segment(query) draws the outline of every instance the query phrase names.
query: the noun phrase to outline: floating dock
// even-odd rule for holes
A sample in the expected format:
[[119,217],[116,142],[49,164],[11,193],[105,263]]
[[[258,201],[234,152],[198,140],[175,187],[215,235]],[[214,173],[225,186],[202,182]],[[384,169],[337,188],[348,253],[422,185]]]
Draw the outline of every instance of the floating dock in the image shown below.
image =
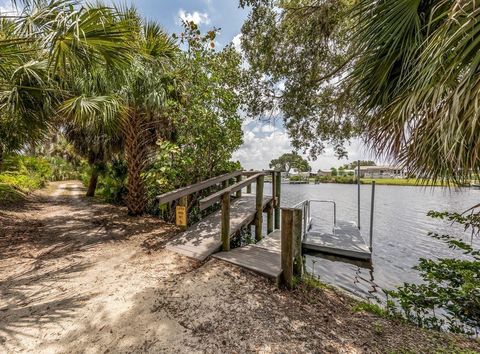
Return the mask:
[[332,233],[309,231],[305,233],[302,243],[304,250],[320,252],[338,256],[364,260],[370,260],[372,255],[368,245],[365,242],[361,235],[361,233],[357,226],[354,222],[342,221],[337,221],[337,222]]

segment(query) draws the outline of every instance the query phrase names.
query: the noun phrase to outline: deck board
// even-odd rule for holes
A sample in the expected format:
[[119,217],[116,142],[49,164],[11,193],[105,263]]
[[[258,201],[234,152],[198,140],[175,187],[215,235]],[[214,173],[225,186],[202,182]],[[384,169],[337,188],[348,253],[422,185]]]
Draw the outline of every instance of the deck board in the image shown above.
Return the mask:
[[[175,238],[168,242],[166,248],[173,251],[202,261],[212,254],[218,252],[221,248],[221,210],[218,210],[192,226],[185,231],[177,235]],[[235,234],[242,227],[250,223],[254,220],[256,209],[255,205],[256,201],[256,196],[252,194],[244,194],[242,197],[232,201],[230,213],[230,225],[231,235]],[[272,199],[272,196],[264,196],[263,201],[264,208]]]
[[367,260],[371,258],[371,252],[361,235],[360,231],[353,222],[338,221],[334,234],[312,231],[308,232],[303,242],[303,248],[309,250],[317,251],[342,256]]
[[282,270],[281,267],[280,230],[277,230],[263,238],[260,242],[256,244],[234,249],[228,252],[221,252],[214,255],[214,258],[220,259],[253,271],[273,280],[278,283]]

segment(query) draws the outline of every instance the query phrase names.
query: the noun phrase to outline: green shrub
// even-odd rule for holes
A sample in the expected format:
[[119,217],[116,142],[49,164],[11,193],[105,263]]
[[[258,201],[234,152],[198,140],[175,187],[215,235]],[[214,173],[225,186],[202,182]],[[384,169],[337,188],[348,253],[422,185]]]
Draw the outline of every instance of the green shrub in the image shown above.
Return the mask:
[[125,160],[121,159],[116,159],[103,167],[100,172],[101,175],[99,179],[98,187],[98,194],[102,196],[107,202],[117,204],[123,203],[123,199],[127,192],[126,181],[128,172]]
[[51,169],[50,180],[55,181],[61,181],[68,180],[79,179],[81,174],[80,170],[81,171],[86,168],[86,163],[83,163],[79,166],[75,166],[71,163],[64,159],[56,157],[51,157],[47,159]]
[[[399,315],[419,326],[438,330],[447,329],[452,332],[471,334],[477,334],[480,327],[480,250],[476,249],[460,240],[448,235],[429,234],[433,237],[442,240],[451,248],[463,253],[468,257],[463,259],[453,258],[433,259],[421,259],[418,265],[413,268],[418,270],[424,282],[420,284],[405,283],[394,291],[385,291],[390,300],[386,303],[390,313]],[[480,229],[480,212],[471,212],[470,214],[442,213],[431,211],[428,215],[435,218],[446,219],[453,223],[463,225],[464,229],[472,231],[472,236],[478,236]]]
[[294,176],[290,176],[289,180],[293,182],[295,182],[304,181],[305,179],[305,178],[299,175],[292,175]]
[[78,174],[77,170],[71,164],[60,158],[51,158],[27,156],[16,154],[6,155],[2,163],[0,173],[0,200],[5,201],[13,201],[21,199],[27,194],[37,189],[44,187],[47,181],[62,180],[76,178]]
[[0,183],[0,203],[7,202],[12,202],[24,199],[25,198],[25,194],[23,192],[12,186],[4,183]]

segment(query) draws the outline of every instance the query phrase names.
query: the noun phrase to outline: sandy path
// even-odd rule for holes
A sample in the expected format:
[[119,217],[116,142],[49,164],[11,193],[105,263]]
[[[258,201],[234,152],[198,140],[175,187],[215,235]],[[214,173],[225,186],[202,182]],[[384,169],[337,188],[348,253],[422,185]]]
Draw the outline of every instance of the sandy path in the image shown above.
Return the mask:
[[[82,197],[84,191],[79,182],[54,183],[34,202],[28,205],[28,211],[21,209],[7,212],[9,222],[5,222],[0,238],[2,242],[0,277],[0,345],[8,352],[99,352],[111,347],[128,348],[132,337],[144,338],[151,337],[164,338],[163,343],[167,349],[182,333],[177,324],[167,319],[154,326],[148,325],[152,320],[153,292],[160,281],[168,281],[195,266],[192,262],[168,252],[151,252],[146,246],[149,240],[161,240],[169,235],[169,227],[152,218],[130,219],[116,208],[90,202]],[[135,308],[136,316],[131,316],[131,308]],[[15,243],[5,241],[15,239]]]
[[279,290],[267,280],[222,262],[209,260],[205,265],[167,251],[163,246],[175,230],[154,218],[128,218],[124,209],[94,202],[83,197],[84,190],[80,183],[74,181],[53,184],[30,202],[0,212],[0,352],[57,353],[213,353],[278,352],[335,353],[434,352],[438,349],[456,353],[456,345],[480,350],[480,344],[463,338],[424,331],[365,313],[353,313],[352,300],[334,291],[313,289],[302,286],[295,292]]

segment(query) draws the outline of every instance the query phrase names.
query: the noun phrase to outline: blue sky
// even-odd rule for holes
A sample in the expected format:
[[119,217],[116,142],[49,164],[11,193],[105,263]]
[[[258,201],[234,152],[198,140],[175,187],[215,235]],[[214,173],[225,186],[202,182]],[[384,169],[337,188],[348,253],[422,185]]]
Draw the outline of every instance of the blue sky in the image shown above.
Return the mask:
[[[156,20],[164,26],[167,31],[172,32],[179,32],[182,28],[179,24],[182,17],[194,21],[199,24],[202,30],[209,29],[214,27],[221,28],[221,32],[217,40],[219,44],[223,46],[231,42],[239,32],[248,12],[238,8],[238,0],[135,0],[127,3],[131,3],[135,5],[145,17]],[[125,3],[125,1],[113,0],[117,3]]]
[[[222,47],[233,41],[238,46],[241,27],[249,11],[238,8],[238,0],[135,0],[131,1],[117,0],[110,0],[122,4],[134,4],[139,10],[141,14],[147,18],[156,20],[170,33],[178,33],[182,31],[181,19],[193,20],[197,23],[202,31],[208,30],[214,27],[222,29],[216,41],[218,46]],[[244,144],[233,156],[234,160],[239,160],[246,169],[257,169],[268,168],[268,163],[282,154],[293,151],[291,145],[280,118],[273,122],[269,122],[254,120],[244,122],[243,126],[244,134]],[[335,157],[332,149],[328,147],[324,154],[319,156],[317,160],[311,162],[312,170],[327,169],[333,166],[340,166],[347,162],[346,160],[339,160]],[[349,162],[358,159],[367,159],[368,155],[360,142],[356,140],[347,148],[349,153]],[[0,0],[0,13],[10,8],[10,0]]]

